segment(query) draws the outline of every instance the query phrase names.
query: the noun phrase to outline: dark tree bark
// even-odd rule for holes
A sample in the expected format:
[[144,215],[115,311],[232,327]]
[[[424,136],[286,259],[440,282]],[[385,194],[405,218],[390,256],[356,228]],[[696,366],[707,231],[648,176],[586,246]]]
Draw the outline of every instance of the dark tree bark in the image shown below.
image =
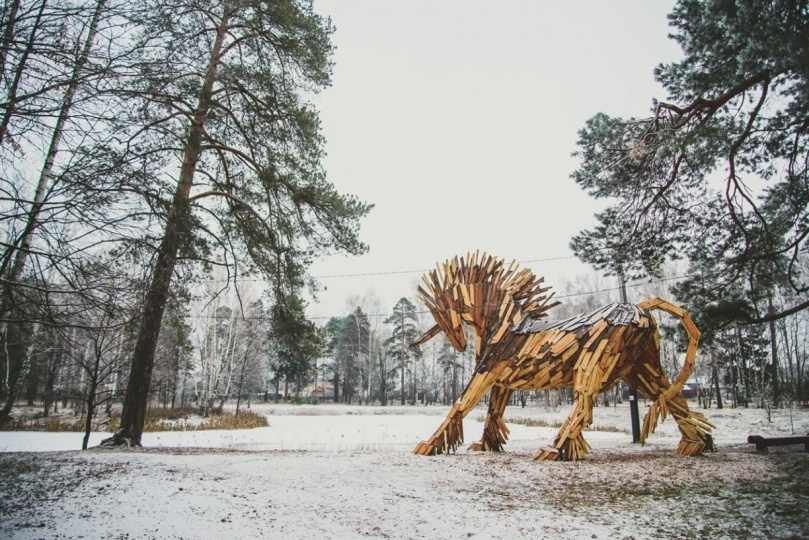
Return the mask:
[[[777,408],[781,406],[781,395],[779,381],[779,369],[777,345],[777,335],[774,320],[770,319],[768,322],[770,337],[770,342],[772,362],[769,367],[772,387],[772,402],[774,407]],[[772,315],[774,311],[772,303],[772,296],[768,296],[769,306],[769,310],[768,314]]]
[[379,353],[379,363],[380,385],[380,399],[382,407],[387,405],[387,368],[386,363],[384,360],[384,355]]
[[[19,98],[20,85],[27,67],[28,60],[35,47],[40,26],[47,3],[46,1],[42,1],[40,7],[34,20],[31,32],[20,57],[19,61],[14,69],[13,76],[7,95],[7,102],[4,107],[5,111],[0,119],[0,145],[6,140],[8,132],[8,127],[16,111]],[[14,29],[6,29],[12,32]]]
[[723,409],[723,405],[720,387],[719,380],[719,376],[717,368],[715,364],[712,367],[712,378],[714,389],[716,395],[717,409]]
[[[85,418],[85,431],[82,443],[82,450],[86,450],[88,446],[90,434],[92,430],[92,418],[93,418],[96,406],[96,401],[95,401],[98,388],[98,381],[97,377],[92,377],[88,383],[87,392],[87,406]],[[98,366],[98,362],[96,362],[96,369]]]
[[122,413],[120,429],[109,439],[104,440],[101,445],[140,445],[143,427],[145,420],[156,348],[163,315],[169,296],[171,281],[181,244],[187,237],[190,218],[189,198],[195,171],[200,156],[205,120],[211,105],[211,98],[225,33],[228,25],[229,11],[224,11],[218,25],[216,37],[210,55],[203,83],[198,98],[198,103],[192,119],[184,152],[181,170],[170,213],[166,225],[163,239],[159,248],[151,282],[146,298],[132,362]]
[[3,34],[2,43],[0,47],[0,73],[6,74],[6,62],[7,54],[10,49],[12,42],[17,20],[17,15],[22,0],[13,0],[9,7],[5,23],[5,30]]
[[[316,112],[301,97],[329,84],[331,68],[330,22],[313,13],[311,2],[300,0],[242,0],[216,3],[213,12],[191,0],[169,3],[152,0],[142,23],[150,46],[140,83],[131,95],[140,105],[121,123],[128,138],[125,158],[144,166],[149,208],[166,219],[143,302],[119,431],[104,444],[140,444],[161,325],[179,256],[190,264],[220,264],[215,258],[222,252],[233,282],[243,266],[251,265],[275,283],[275,290],[304,287],[306,269],[313,257],[335,250],[361,254],[367,247],[357,239],[358,220],[371,208],[352,197],[340,196],[328,182],[319,162],[323,153]],[[165,168],[179,155],[182,161],[176,179]],[[283,361],[293,365],[303,355],[291,355]],[[111,173],[117,185],[131,181]],[[294,370],[282,370],[278,376],[294,377]],[[172,201],[162,200],[160,193],[173,193]],[[293,317],[292,326],[303,326],[303,322]],[[289,351],[300,345],[295,339]]]

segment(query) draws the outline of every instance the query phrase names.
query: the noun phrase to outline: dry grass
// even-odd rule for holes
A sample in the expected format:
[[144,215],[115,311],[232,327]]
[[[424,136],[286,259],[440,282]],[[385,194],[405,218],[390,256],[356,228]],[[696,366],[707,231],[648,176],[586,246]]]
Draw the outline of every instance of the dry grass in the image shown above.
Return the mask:
[[[3,431],[27,431],[50,432],[85,432],[85,419],[78,417],[54,416],[52,417],[28,418],[21,417],[12,419],[1,427]],[[93,422],[94,429],[98,427],[98,422]]]
[[[532,427],[536,427],[561,428],[563,422],[559,420],[553,420],[549,421],[541,418],[509,418],[505,418],[506,423],[510,423]],[[601,425],[593,424],[586,429],[589,431],[595,431],[632,434],[630,430],[609,425]],[[484,422],[486,417],[482,415],[476,418],[479,422]]]
[[[184,431],[217,430],[249,429],[269,426],[268,422],[265,416],[249,411],[239,411],[238,415],[230,412],[215,413],[206,418],[201,417],[196,409],[188,408],[185,413],[177,412],[177,409],[152,409],[147,416],[144,426],[144,432]],[[110,422],[108,430],[114,432],[120,425],[120,417],[114,417]]]
[[[231,412],[215,413],[206,418],[202,417],[198,409],[193,407],[183,407],[169,408],[153,407],[148,410],[144,426],[144,432],[248,429],[269,426],[265,416],[248,410],[239,411],[238,415]],[[77,432],[85,432],[85,420],[83,416],[70,413],[44,417],[30,411],[24,411],[1,427],[5,431]],[[113,432],[120,427],[120,415],[114,412],[111,417],[104,416],[93,420],[92,430]]]
[[199,430],[206,429],[249,429],[263,427],[267,427],[269,424],[265,416],[249,411],[239,411],[238,415],[227,412],[212,416],[195,428]]

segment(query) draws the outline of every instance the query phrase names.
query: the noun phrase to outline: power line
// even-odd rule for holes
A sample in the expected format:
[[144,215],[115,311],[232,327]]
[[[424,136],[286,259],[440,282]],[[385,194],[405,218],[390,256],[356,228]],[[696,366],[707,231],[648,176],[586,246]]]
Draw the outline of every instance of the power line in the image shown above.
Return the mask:
[[[683,275],[669,278],[664,278],[654,281],[638,282],[630,284],[626,284],[627,287],[637,288],[646,285],[655,284],[678,280],[695,276],[692,275]],[[556,296],[556,298],[568,298],[587,295],[613,291],[620,290],[621,286],[606,288],[593,291],[569,294]]]
[[[412,270],[392,271],[376,272],[362,273],[342,274],[315,276],[311,276],[315,279],[344,278],[347,277],[362,277],[382,275],[407,274],[424,273],[431,271],[433,269]],[[562,257],[553,257],[527,260],[515,261],[519,264],[523,264],[537,262],[545,262],[577,258],[574,256],[564,256]]]
[[[694,275],[683,275],[678,276],[649,281],[641,281],[625,285],[630,288],[636,288],[648,285],[652,285],[694,277]],[[620,286],[599,289],[591,291],[561,295],[553,295],[554,299],[572,298],[620,290]],[[211,316],[201,315],[188,315],[187,318],[196,319],[228,319],[232,317]],[[346,315],[339,316],[334,315],[330,316],[319,316],[307,317],[308,320],[320,320],[345,317]],[[391,316],[391,313],[383,314],[364,314],[368,318],[386,318]],[[245,317],[239,320],[267,320],[266,317]],[[429,314],[430,310],[419,310],[415,314]],[[522,262],[532,262],[530,261],[519,261]]]
[[[391,275],[414,274],[424,274],[434,269],[415,269],[413,270],[396,270],[375,272],[353,273],[312,276],[313,279],[326,279],[341,278],[362,277]],[[538,262],[546,262],[573,259],[577,257],[572,256],[564,256],[514,261],[518,264],[522,264]],[[238,281],[243,283],[266,282],[267,280],[263,278],[239,278]],[[205,282],[217,282],[221,283],[233,281],[233,279],[209,279],[200,281]]]

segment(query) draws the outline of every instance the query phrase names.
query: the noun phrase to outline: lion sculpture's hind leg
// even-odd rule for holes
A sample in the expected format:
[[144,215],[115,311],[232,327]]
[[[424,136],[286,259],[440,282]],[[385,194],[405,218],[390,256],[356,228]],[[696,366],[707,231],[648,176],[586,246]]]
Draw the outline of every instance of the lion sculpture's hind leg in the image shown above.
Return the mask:
[[[592,422],[592,412],[598,395],[602,388],[600,381],[608,376],[598,365],[598,357],[591,361],[596,364],[594,368],[577,371],[574,387],[574,395],[575,405],[572,411],[561,427],[555,438],[551,447],[544,447],[535,458],[536,461],[548,460],[571,461],[580,460],[590,452],[591,448],[584,437],[583,432]],[[593,380],[598,380],[598,384],[593,384]]]
[[493,386],[491,392],[488,411],[484,423],[484,427],[483,434],[480,441],[470,445],[469,450],[480,451],[488,451],[501,452],[508,438],[509,431],[504,421],[503,415],[512,394],[513,390],[500,386]]
[[681,455],[697,455],[706,450],[715,450],[711,433],[714,426],[708,422],[704,415],[690,410],[684,398],[678,394],[693,370],[700,333],[686,311],[679,307],[659,298],[652,298],[637,304],[641,309],[660,309],[679,318],[689,337],[689,344],[682,369],[673,384],[664,376],[657,349],[647,349],[637,366],[624,380],[654,401],[646,415],[641,433],[641,442],[645,441],[646,437],[654,431],[659,420],[663,420],[669,413],[674,416],[682,435],[677,451]]
[[[641,432],[641,444],[645,442],[646,438],[654,432],[659,421],[663,421],[668,414],[672,415],[677,423],[682,436],[677,449],[677,454],[691,456],[700,454],[706,450],[713,451],[714,447],[711,431],[714,427],[703,414],[690,410],[686,401],[679,393],[673,393],[672,385],[662,373],[659,358],[647,354],[644,360],[645,365],[639,363],[634,370],[625,377],[626,382],[636,388],[653,402],[644,418],[643,426]],[[651,375],[657,372],[657,376]]]

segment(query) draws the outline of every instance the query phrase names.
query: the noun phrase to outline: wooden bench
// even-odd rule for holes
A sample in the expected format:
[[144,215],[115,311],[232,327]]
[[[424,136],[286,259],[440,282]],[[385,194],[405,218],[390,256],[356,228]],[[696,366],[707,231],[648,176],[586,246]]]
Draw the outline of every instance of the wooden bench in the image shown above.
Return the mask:
[[805,436],[771,437],[765,437],[758,435],[752,435],[748,436],[748,443],[756,445],[756,451],[758,452],[767,453],[770,446],[777,446],[796,445],[803,444],[805,452],[809,452],[809,433]]

